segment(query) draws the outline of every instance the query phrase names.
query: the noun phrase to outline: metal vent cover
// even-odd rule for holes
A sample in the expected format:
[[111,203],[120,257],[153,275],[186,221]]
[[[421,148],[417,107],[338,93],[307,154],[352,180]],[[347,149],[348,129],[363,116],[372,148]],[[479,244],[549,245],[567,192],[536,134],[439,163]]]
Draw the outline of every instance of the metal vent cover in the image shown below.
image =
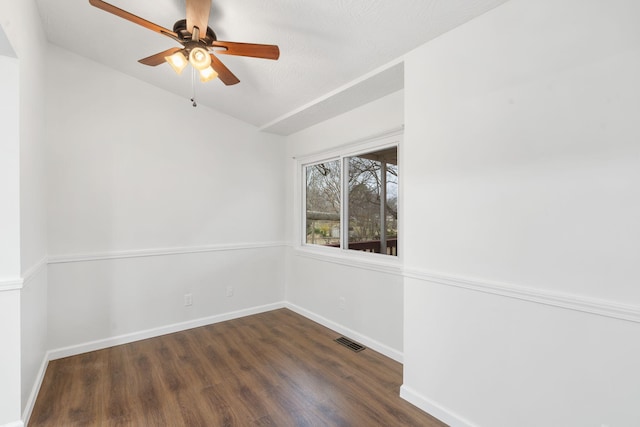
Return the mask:
[[345,337],[340,337],[334,340],[334,341],[350,349],[355,352],[359,352],[365,349],[365,347],[360,344],[353,341]]

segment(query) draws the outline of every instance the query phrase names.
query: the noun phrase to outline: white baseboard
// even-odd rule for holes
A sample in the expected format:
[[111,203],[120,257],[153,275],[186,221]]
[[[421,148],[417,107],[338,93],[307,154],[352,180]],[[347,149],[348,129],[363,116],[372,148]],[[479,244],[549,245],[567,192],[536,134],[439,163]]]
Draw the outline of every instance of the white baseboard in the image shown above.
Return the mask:
[[187,321],[132,333],[93,341],[85,343],[52,350],[48,352],[49,360],[53,360],[102,349],[118,345],[125,344],[141,340],[212,324],[273,310],[285,307],[283,302],[269,304],[236,311]]
[[319,315],[294,304],[285,301],[284,306],[289,309],[326,327],[331,329],[352,339],[400,363],[403,363],[403,353],[379,342],[375,340]]
[[42,384],[45,375],[49,360],[49,351],[44,356],[31,391],[30,393],[24,409],[22,418],[24,423],[24,425],[28,425],[29,420],[35,405],[36,400]]
[[451,427],[479,427],[475,424],[474,424],[445,407],[419,394],[409,387],[402,385],[400,389],[400,397],[417,407],[428,413]]

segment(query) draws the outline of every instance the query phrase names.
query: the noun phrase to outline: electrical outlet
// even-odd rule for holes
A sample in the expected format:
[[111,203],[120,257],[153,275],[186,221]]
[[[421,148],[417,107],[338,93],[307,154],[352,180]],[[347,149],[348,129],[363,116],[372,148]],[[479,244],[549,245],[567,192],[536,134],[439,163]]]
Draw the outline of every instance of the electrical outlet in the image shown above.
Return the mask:
[[343,310],[346,309],[346,298],[344,297],[340,297],[339,296],[338,303],[339,308]]
[[228,297],[232,297],[234,294],[234,288],[231,286],[227,286],[226,289],[226,296]]
[[193,302],[192,294],[190,293],[188,293],[184,295],[184,306],[192,306]]

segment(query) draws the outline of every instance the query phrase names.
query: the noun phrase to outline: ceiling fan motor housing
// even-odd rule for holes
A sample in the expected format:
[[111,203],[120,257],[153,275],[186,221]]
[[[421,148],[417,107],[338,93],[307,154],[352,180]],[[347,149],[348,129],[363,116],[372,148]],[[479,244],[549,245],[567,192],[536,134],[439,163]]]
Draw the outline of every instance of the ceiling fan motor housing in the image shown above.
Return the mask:
[[[192,40],[192,33],[187,30],[187,22],[185,18],[176,22],[173,27],[173,32],[177,34],[183,43],[185,44]],[[217,37],[214,31],[209,27],[207,27],[205,37],[201,37],[200,40],[206,44],[210,46],[212,42],[217,40]]]

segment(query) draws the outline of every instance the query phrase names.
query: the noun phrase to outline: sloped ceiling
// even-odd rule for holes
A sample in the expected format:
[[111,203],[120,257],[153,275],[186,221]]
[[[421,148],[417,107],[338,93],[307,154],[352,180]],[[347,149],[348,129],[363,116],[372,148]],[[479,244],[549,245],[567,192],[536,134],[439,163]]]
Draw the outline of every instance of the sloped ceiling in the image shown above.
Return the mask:
[[[242,82],[233,86],[225,86],[218,80],[195,84],[198,103],[212,108],[273,133],[290,134],[364,103],[371,101],[403,87],[402,55],[445,32],[501,4],[507,0],[345,0],[323,1],[288,0],[213,0],[209,24],[220,40],[257,43],[278,44],[281,54],[279,61],[219,55],[221,59]],[[50,42],[183,97],[187,106],[192,93],[192,77],[187,71],[178,76],[165,64],[155,67],[142,66],[136,60],[178,45],[172,40],[91,6],[87,0],[37,0],[45,32]],[[169,29],[185,15],[185,0],[109,0],[114,5]]]

